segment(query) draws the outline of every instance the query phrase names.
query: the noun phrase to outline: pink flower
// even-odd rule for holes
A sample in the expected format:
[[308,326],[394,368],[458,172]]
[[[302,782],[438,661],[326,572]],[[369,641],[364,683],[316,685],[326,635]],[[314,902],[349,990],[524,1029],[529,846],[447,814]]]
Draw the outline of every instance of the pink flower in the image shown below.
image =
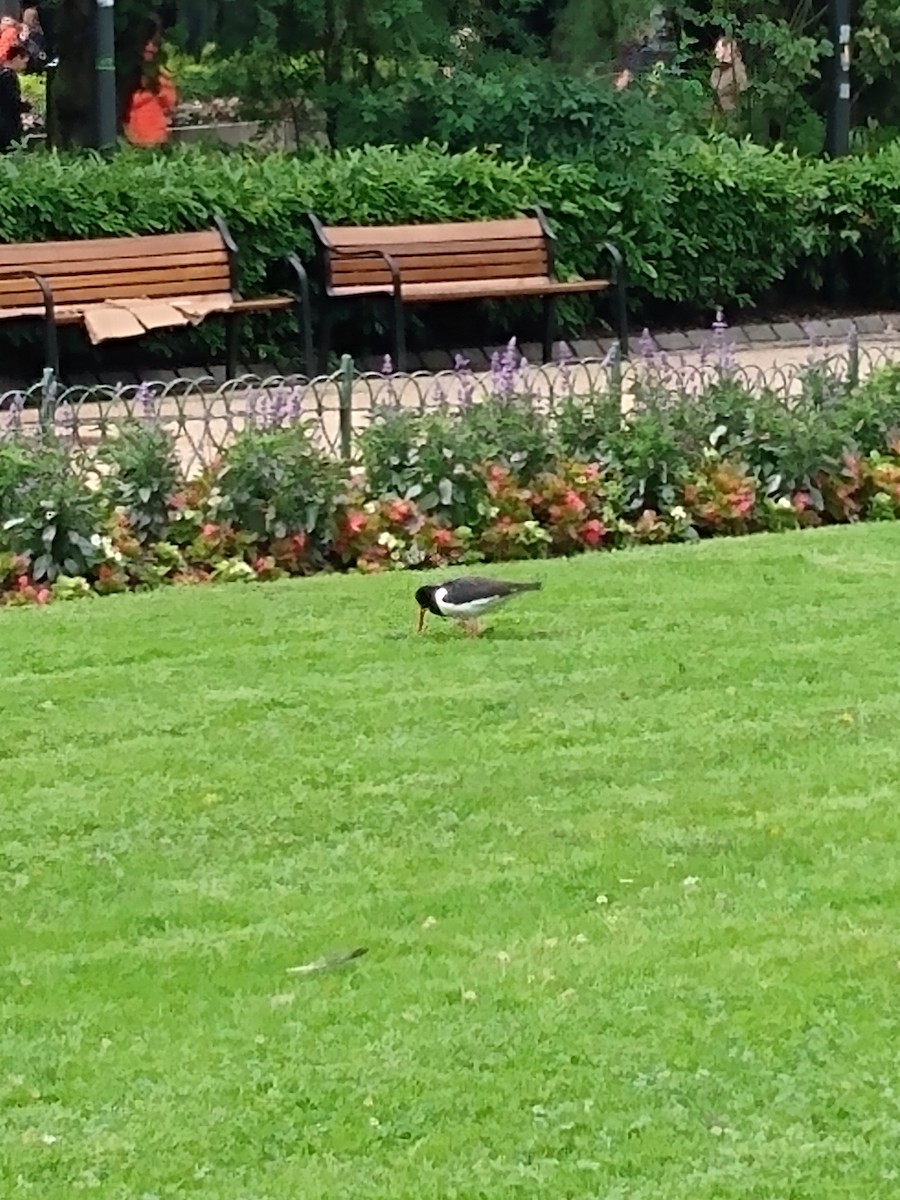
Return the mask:
[[579,535],[582,542],[586,545],[593,548],[597,547],[604,537],[606,530],[602,522],[596,518],[592,518],[583,524],[579,531]]
[[43,605],[49,602],[51,597],[51,593],[49,589],[44,587],[36,591],[35,600],[38,605]]
[[346,525],[347,531],[350,536],[355,536],[360,534],[366,527],[368,520],[368,516],[365,512],[359,511],[349,513],[346,519]]
[[799,491],[794,494],[792,501],[794,509],[798,512],[805,512],[811,505],[811,498],[808,493]]
[[586,509],[586,505],[578,493],[571,489],[565,492],[562,505],[574,515],[581,515]]
[[749,491],[744,490],[735,494],[732,504],[735,514],[739,516],[746,516],[752,509],[755,502],[755,497],[753,493]]
[[215,539],[219,533],[219,526],[213,523],[205,523],[201,529],[201,535],[207,539]]

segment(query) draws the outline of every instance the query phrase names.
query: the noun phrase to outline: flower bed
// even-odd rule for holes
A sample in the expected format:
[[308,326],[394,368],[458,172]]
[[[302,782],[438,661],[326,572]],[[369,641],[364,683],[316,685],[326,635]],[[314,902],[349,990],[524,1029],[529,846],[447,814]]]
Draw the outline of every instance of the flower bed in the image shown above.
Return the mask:
[[567,397],[552,411],[520,388],[516,346],[512,342],[485,398],[427,412],[384,408],[358,439],[358,461],[352,472],[317,448],[309,430],[281,408],[247,427],[199,479],[184,480],[170,434],[145,404],[141,416],[124,420],[90,459],[60,438],[9,433],[0,442],[0,604],[23,605],[173,585],[265,580],[324,571],[378,571],[528,559],[866,520],[892,520],[900,517],[900,365],[886,366],[855,385],[811,367],[796,395],[747,390],[724,361],[699,390],[678,389],[648,372],[640,385],[636,407],[624,417],[615,391]]

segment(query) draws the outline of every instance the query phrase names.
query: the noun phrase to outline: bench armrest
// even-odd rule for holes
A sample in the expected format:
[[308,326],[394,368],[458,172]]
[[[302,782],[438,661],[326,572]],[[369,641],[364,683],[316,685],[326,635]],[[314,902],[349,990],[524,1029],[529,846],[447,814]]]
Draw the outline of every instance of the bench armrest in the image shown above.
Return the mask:
[[618,248],[611,242],[605,241],[598,244],[598,250],[602,258],[608,257],[612,265],[612,269],[609,277],[612,284],[624,286],[626,282],[626,276],[624,259]]
[[41,275],[34,271],[27,268],[16,267],[0,270],[0,278],[5,279],[28,278],[35,282],[41,294],[45,317],[49,319],[54,319],[54,311],[55,307],[52,289],[48,281]]
[[6,279],[27,278],[34,282],[41,294],[44,313],[43,317],[45,334],[45,366],[51,370],[57,379],[59,376],[59,359],[55,304],[52,288],[48,280],[40,274],[30,269],[18,267],[0,270],[0,278]]
[[238,248],[228,225],[223,215],[217,211],[213,213],[213,224],[221,237],[228,256],[229,272],[232,292],[237,300],[241,298],[238,288]]
[[605,241],[598,244],[598,250],[601,256],[608,257],[611,262],[610,282],[614,290],[615,316],[620,352],[623,359],[627,359],[630,353],[628,331],[628,321],[626,291],[627,279],[626,269],[623,255],[613,243]]
[[399,303],[401,296],[401,273],[395,259],[385,251],[375,248],[344,249],[328,247],[326,251],[328,255],[336,257],[361,258],[380,258],[386,265],[391,275],[393,296],[395,300]]

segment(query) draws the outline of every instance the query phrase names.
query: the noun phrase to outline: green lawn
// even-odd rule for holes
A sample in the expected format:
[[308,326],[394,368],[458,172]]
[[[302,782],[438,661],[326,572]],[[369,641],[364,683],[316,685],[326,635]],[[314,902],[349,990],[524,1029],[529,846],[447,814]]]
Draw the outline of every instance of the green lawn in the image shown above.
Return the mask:
[[[477,642],[432,619],[423,638],[413,636],[415,575],[331,578],[255,587],[184,590],[2,613],[0,927],[0,1197],[69,1200],[86,1193],[114,1200],[263,1200],[539,1198],[549,1200],[895,1200],[900,1187],[900,527],[872,526],[507,567],[509,577],[542,577],[546,587],[493,617]],[[369,954],[338,971],[292,976],[287,968],[362,945]]]

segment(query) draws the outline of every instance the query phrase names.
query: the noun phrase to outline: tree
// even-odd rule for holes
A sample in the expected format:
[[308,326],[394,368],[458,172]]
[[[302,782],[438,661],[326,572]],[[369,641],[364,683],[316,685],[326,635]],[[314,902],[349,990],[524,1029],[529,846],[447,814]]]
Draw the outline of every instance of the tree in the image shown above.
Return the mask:
[[[52,143],[63,148],[91,146],[96,144],[95,40],[96,0],[50,0],[42,8],[49,9],[59,61],[48,90],[48,132]],[[152,19],[163,10],[164,6],[151,0],[117,0],[115,7],[116,31],[116,69],[120,106],[126,89],[139,69],[141,47]]]

